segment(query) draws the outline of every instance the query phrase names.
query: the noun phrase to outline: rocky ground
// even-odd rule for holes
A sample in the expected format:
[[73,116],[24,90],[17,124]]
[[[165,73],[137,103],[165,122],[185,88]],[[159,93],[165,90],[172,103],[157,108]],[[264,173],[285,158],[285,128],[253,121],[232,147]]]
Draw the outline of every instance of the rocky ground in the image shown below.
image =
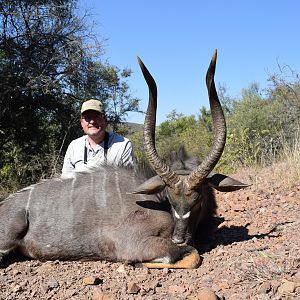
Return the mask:
[[289,169],[282,164],[280,175],[274,167],[258,171],[252,170],[244,170],[235,175],[235,178],[253,184],[250,188],[232,193],[217,193],[219,209],[218,213],[221,223],[211,240],[199,249],[202,259],[202,264],[198,269],[190,270],[152,269],[138,268],[120,263],[96,262],[49,262],[29,261],[13,262],[5,268],[0,269],[0,299],[91,299],[95,300],[106,299],[176,299],[202,300],[219,299],[230,300],[300,299],[300,184],[290,178]]

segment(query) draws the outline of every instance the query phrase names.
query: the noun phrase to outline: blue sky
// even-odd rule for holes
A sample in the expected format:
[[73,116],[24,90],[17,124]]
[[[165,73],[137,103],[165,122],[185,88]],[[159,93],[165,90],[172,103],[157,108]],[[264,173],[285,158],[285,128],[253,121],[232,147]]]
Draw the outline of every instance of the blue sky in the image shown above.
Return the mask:
[[[267,79],[270,73],[279,72],[278,64],[283,65],[287,64],[296,71],[300,72],[300,41],[299,37],[300,23],[300,0],[227,0],[203,1],[199,0],[185,1],[174,0],[170,1],[164,0],[139,1],[135,0],[122,1],[108,0],[80,0],[80,8],[90,9],[92,15],[90,20],[96,22],[95,30],[100,37],[108,39],[105,46],[104,58],[121,69],[127,67],[133,70],[133,74],[128,81],[133,96],[141,98],[140,109],[146,110],[148,98],[148,89],[138,65],[136,57],[140,56],[156,81],[158,88],[158,100],[157,123],[166,120],[166,115],[174,109],[179,113],[186,115],[198,115],[201,106],[208,106],[207,92],[205,85],[205,74],[214,49],[218,49],[218,58],[215,79],[216,84],[226,85],[227,94],[232,97],[239,97],[242,89],[248,88],[251,83],[258,82],[261,89],[268,87]],[[129,122],[143,123],[144,118],[143,114],[131,113],[128,118]]]

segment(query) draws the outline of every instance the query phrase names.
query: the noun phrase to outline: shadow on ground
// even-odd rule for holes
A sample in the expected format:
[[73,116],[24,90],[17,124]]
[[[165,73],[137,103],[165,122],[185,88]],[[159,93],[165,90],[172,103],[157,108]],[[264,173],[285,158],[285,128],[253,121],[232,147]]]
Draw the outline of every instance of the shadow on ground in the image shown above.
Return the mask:
[[247,227],[249,224],[241,226],[231,226],[229,227],[225,226],[219,229],[214,233],[212,234],[211,238],[204,240],[200,243],[195,246],[199,253],[202,254],[210,251],[220,245],[226,246],[232,244],[250,240],[254,238],[259,239],[263,239],[267,237],[272,238],[278,238],[278,233],[274,234],[274,229],[271,229],[269,232],[261,234],[250,235]]

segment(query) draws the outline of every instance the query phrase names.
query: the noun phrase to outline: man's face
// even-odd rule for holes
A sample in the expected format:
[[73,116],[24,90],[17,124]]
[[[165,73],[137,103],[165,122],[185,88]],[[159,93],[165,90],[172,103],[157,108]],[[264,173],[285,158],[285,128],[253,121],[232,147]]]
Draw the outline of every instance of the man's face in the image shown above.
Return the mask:
[[101,136],[105,130],[107,126],[107,120],[105,116],[101,113],[93,110],[89,110],[82,113],[81,121],[81,125],[83,129],[84,132],[89,136]]

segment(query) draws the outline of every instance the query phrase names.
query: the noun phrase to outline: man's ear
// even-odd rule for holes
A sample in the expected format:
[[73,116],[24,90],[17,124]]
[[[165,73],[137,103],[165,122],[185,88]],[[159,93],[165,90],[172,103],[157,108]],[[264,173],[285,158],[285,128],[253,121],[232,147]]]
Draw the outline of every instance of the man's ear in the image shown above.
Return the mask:
[[155,194],[161,192],[162,192],[166,185],[162,179],[157,175],[153,177],[152,177],[144,182],[133,191],[132,194]]

